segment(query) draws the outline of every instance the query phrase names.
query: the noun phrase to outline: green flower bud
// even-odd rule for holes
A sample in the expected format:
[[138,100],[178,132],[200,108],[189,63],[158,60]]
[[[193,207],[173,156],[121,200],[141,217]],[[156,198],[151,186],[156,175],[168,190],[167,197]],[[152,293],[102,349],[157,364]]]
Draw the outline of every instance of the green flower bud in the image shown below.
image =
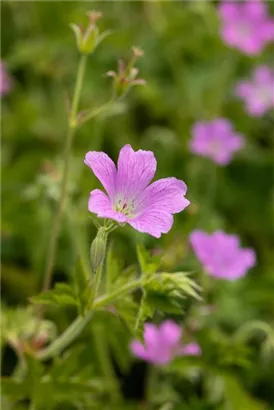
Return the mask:
[[95,22],[102,16],[101,12],[92,11],[94,12],[87,12],[90,22],[88,26],[85,31],[79,26],[75,24],[71,24],[70,26],[74,32],[76,37],[76,41],[78,50],[83,54],[91,54],[95,49],[104,39],[106,37],[110,34],[110,31],[106,31],[100,34],[99,30]]
[[91,263],[93,271],[94,271],[95,273],[99,266],[103,263],[106,251],[106,236],[105,229],[101,227],[99,229],[97,234],[91,245],[90,252]]

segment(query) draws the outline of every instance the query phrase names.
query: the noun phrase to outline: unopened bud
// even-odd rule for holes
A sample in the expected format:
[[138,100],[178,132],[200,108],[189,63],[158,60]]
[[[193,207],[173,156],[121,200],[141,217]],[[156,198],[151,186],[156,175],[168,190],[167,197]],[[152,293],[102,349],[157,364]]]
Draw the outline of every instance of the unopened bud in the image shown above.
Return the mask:
[[144,53],[143,50],[138,47],[132,47],[132,50],[135,57],[139,57],[143,56]]
[[100,11],[92,10],[87,12],[87,16],[88,16],[91,23],[94,24],[95,24],[97,20],[101,18],[103,15],[104,14]]
[[91,54],[95,49],[110,33],[110,31],[106,31],[100,34],[99,30],[96,24],[97,20],[102,16],[102,13],[97,11],[92,11],[87,13],[89,19],[89,23],[86,29],[84,31],[79,25],[73,24],[70,25],[74,32],[76,37],[77,46],[79,50],[82,54]]
[[96,272],[96,271],[100,265],[101,264],[103,263],[105,255],[106,249],[106,236],[105,229],[101,227],[99,229],[97,234],[91,245],[90,252],[91,263],[93,271]]

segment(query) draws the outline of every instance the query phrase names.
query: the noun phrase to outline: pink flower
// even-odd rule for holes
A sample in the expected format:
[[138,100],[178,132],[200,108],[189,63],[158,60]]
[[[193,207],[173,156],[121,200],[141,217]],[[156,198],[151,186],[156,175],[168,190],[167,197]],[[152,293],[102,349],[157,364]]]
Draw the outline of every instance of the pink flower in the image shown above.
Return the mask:
[[247,113],[251,116],[259,117],[265,114],[269,109],[274,108],[274,70],[266,66],[260,66],[254,71],[253,76],[251,81],[245,81],[239,82],[236,86],[236,95],[244,100]]
[[235,280],[245,275],[249,269],[255,265],[256,261],[256,256],[254,251],[248,248],[240,249],[239,238],[235,235],[230,235],[221,231],[217,231],[211,234],[197,230],[191,233],[190,240],[191,245],[197,257],[208,274],[217,278],[221,278],[229,280]]
[[255,55],[261,52],[267,43],[274,40],[274,21],[268,16],[266,4],[262,1],[258,0],[242,1],[223,1],[218,8],[222,24],[221,31],[221,35],[224,41],[231,47],[236,48],[249,55]]
[[133,354],[137,357],[157,365],[162,365],[167,364],[177,356],[188,355],[201,355],[201,350],[198,344],[194,343],[187,344],[185,346],[181,344],[182,330],[176,323],[170,320],[165,320],[158,328],[155,324],[148,323],[144,325],[144,344],[137,340],[135,340],[131,343],[130,348]]
[[244,144],[244,137],[234,131],[230,122],[223,118],[218,118],[214,120],[206,122],[197,122],[192,129],[192,139],[190,143],[190,150],[194,153],[203,157],[206,157],[212,160],[219,165],[227,165],[232,159],[234,153],[242,148]]
[[1,96],[9,93],[12,87],[12,81],[6,69],[6,66],[4,62],[0,62],[0,94]]
[[107,195],[98,189],[91,191],[88,206],[90,212],[96,213],[99,218],[109,218],[121,223],[127,223],[140,232],[144,232],[158,238],[160,237],[162,233],[167,233],[171,228],[173,224],[173,214],[178,213],[185,209],[190,203],[185,197],[187,189],[186,184],[182,181],[172,177],[158,180],[149,185],[154,176],[156,169],[156,160],[152,151],[139,150],[135,152],[130,145],[125,145],[121,150],[119,155],[117,169],[113,161],[103,152],[91,151],[87,153],[84,161],[91,169],[102,184],[106,191]]

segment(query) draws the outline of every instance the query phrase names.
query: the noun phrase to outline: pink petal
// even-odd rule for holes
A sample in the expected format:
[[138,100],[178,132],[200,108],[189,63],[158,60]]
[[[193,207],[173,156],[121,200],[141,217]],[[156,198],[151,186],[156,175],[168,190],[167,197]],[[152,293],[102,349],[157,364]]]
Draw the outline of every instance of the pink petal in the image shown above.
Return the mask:
[[159,344],[159,330],[157,326],[151,323],[146,323],[144,326],[144,339],[145,345],[148,350],[152,348],[156,349],[156,348]]
[[217,164],[223,166],[228,165],[232,160],[232,153],[228,151],[218,151],[216,154],[215,152],[213,156],[212,154],[212,157]]
[[147,210],[157,210],[162,211],[173,214],[178,213],[184,210],[190,203],[184,196],[186,194],[187,188],[186,184],[183,181],[173,177],[158,180],[153,183],[145,190],[144,195],[145,203],[146,201]]
[[249,98],[252,93],[253,89],[253,87],[250,82],[244,81],[243,82],[239,82],[236,86],[235,91],[237,96],[243,98]]
[[234,25],[236,24],[224,24],[224,25],[221,29],[221,35],[224,41],[230,46],[234,46],[238,47],[239,43],[239,31],[237,26]]
[[212,247],[210,237],[210,235],[202,231],[196,230],[194,230],[190,235],[189,239],[191,245],[193,249],[197,255],[202,261],[212,254]]
[[267,66],[259,66],[254,73],[254,79],[257,84],[257,85],[261,86],[263,85],[271,87],[271,84],[273,88],[274,86],[273,84],[274,80],[274,74],[272,70]]
[[180,212],[188,206],[190,202],[184,197],[187,189],[185,182],[172,177],[159,180],[147,187],[143,194],[141,202],[142,202],[142,210],[139,215],[132,219],[128,220],[129,224],[139,231],[148,233],[153,236],[159,238],[162,233],[167,233],[171,228],[173,224],[173,219],[172,214]]
[[115,184],[116,172],[116,168],[114,162],[110,159],[108,155],[103,152],[91,151],[86,154],[84,162],[87,166],[91,168],[96,177],[98,178],[109,195],[112,198],[114,194]]
[[249,99],[246,104],[246,110],[250,116],[259,117],[263,115],[269,109],[268,104],[267,104],[263,101],[257,98],[251,98],[253,99]]
[[240,44],[239,43],[239,48],[249,55],[255,55],[262,51],[262,50],[264,47],[264,42],[259,37],[255,37],[254,35],[252,36],[247,36],[242,38]]
[[129,198],[131,199],[135,197],[146,188],[154,176],[156,169],[156,160],[152,151],[137,150],[136,153],[128,143],[121,149],[118,161],[117,184],[116,192],[123,195],[124,198]]
[[160,238],[162,233],[168,233],[171,228],[173,224],[173,216],[169,213],[164,212],[160,212],[156,210],[149,210],[140,216],[134,218],[127,221],[133,228],[140,232],[149,234],[153,237]]
[[245,265],[248,269],[254,267],[256,263],[256,254],[253,249],[247,248],[242,250],[242,258],[244,262]]
[[216,118],[215,120],[211,122],[211,128],[213,133],[219,134],[221,135],[230,133],[234,130],[232,130],[232,126],[230,122],[224,118]]
[[267,14],[266,6],[263,1],[256,1],[253,0],[244,2],[243,3],[242,5],[244,13],[248,16],[248,19],[252,19],[254,18],[256,22]]
[[193,342],[186,345],[187,346],[182,346],[180,350],[180,353],[184,355],[192,356],[196,356],[201,355],[201,350],[200,346],[196,343]]
[[182,330],[179,325],[178,325],[174,322],[170,320],[165,320],[160,327],[160,334],[162,343],[170,348],[176,347],[180,341],[182,334]]
[[219,14],[222,18],[225,21],[230,20],[234,21],[238,19],[239,15],[239,6],[238,4],[234,2],[230,2],[226,1],[221,3],[218,8]]
[[131,351],[135,356],[144,360],[147,360],[149,356],[148,353],[145,348],[139,341],[135,340],[130,344],[130,349]]
[[94,189],[96,190],[91,191],[89,199],[88,208],[90,212],[97,214],[98,217],[105,218],[109,218],[115,220],[120,223],[124,222],[126,221],[126,217],[122,214],[115,211],[112,208],[111,202],[107,195],[105,194],[100,190],[98,189]]

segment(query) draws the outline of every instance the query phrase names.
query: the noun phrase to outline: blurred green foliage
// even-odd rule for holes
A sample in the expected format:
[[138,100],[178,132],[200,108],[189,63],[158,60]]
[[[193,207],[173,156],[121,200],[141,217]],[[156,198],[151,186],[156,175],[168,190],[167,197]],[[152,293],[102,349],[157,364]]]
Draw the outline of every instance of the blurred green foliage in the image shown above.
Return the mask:
[[[234,98],[233,87],[238,80],[249,75],[256,66],[273,62],[273,46],[269,46],[260,56],[251,58],[228,48],[219,38],[219,23],[215,4],[209,1],[67,2],[35,2],[3,1],[2,6],[2,54],[14,83],[11,93],[2,99],[2,302],[12,312],[40,292],[50,230],[55,208],[62,168],[62,151],[67,125],[67,104],[71,99],[79,57],[70,23],[86,23],[85,13],[92,8],[101,10],[104,16],[99,23],[101,30],[114,30],[89,59],[81,99],[81,109],[97,107],[111,97],[111,80],[105,76],[107,71],[116,70],[117,58],[129,59],[132,45],[141,47],[145,53],[138,63],[141,76],[148,85],[134,88],[126,99],[110,112],[87,123],[76,132],[69,184],[69,211],[64,214],[54,274],[54,282],[71,281],[75,272],[74,262],[79,248],[87,251],[96,232],[87,210],[88,193],[100,184],[83,163],[85,153],[90,150],[104,150],[115,160],[123,144],[131,143],[133,147],[154,150],[158,164],[157,177],[175,176],[187,182],[190,205],[185,212],[176,216],[172,231],[158,240],[138,233],[127,227],[119,228],[111,236],[113,258],[108,260],[114,276],[129,266],[136,265],[136,243],[142,243],[149,252],[159,256],[161,272],[194,271],[193,276],[197,280],[199,267],[188,245],[188,233],[197,228],[208,230],[220,229],[240,235],[243,244],[255,248],[258,260],[257,266],[244,278],[234,283],[210,282],[206,302],[215,307],[211,313],[205,313],[191,301],[183,300],[181,316],[177,311],[168,311],[188,327],[193,326],[205,354],[201,364],[180,359],[170,370],[172,377],[158,381],[162,395],[155,395],[152,408],[170,409],[161,405],[171,400],[177,410],[257,410],[274,408],[273,380],[274,376],[273,349],[267,349],[264,361],[260,353],[269,337],[253,335],[243,344],[233,336],[247,321],[258,320],[274,324],[273,180],[274,118],[272,112],[260,119],[248,117],[241,103]],[[91,327],[82,335],[78,345],[57,360],[51,370],[41,364],[29,362],[26,386],[3,380],[3,391],[23,400],[15,407],[11,407],[8,399],[3,405],[5,409],[26,409],[24,399],[31,396],[39,409],[43,408],[43,400],[49,399],[46,409],[91,409],[99,396],[104,404],[107,385],[103,382],[95,351],[94,332],[103,333],[123,380],[128,409],[141,408],[133,403],[142,402],[144,394],[140,386],[132,394],[132,385],[145,383],[128,352],[129,333],[124,323],[130,324],[136,312],[136,305],[126,298],[121,301],[121,319],[107,312],[97,312]],[[188,152],[192,125],[197,121],[220,116],[230,119],[237,130],[246,136],[247,144],[228,167],[220,168]],[[46,311],[61,332],[67,327],[75,313],[73,309],[51,307]],[[10,351],[3,350],[3,374],[10,375],[12,367]],[[66,362],[75,365],[66,371]],[[274,10],[274,3],[269,3],[269,9]],[[35,387],[29,392],[32,379]],[[74,361],[67,361],[69,355],[74,357]],[[133,376],[129,376],[133,364]]]

